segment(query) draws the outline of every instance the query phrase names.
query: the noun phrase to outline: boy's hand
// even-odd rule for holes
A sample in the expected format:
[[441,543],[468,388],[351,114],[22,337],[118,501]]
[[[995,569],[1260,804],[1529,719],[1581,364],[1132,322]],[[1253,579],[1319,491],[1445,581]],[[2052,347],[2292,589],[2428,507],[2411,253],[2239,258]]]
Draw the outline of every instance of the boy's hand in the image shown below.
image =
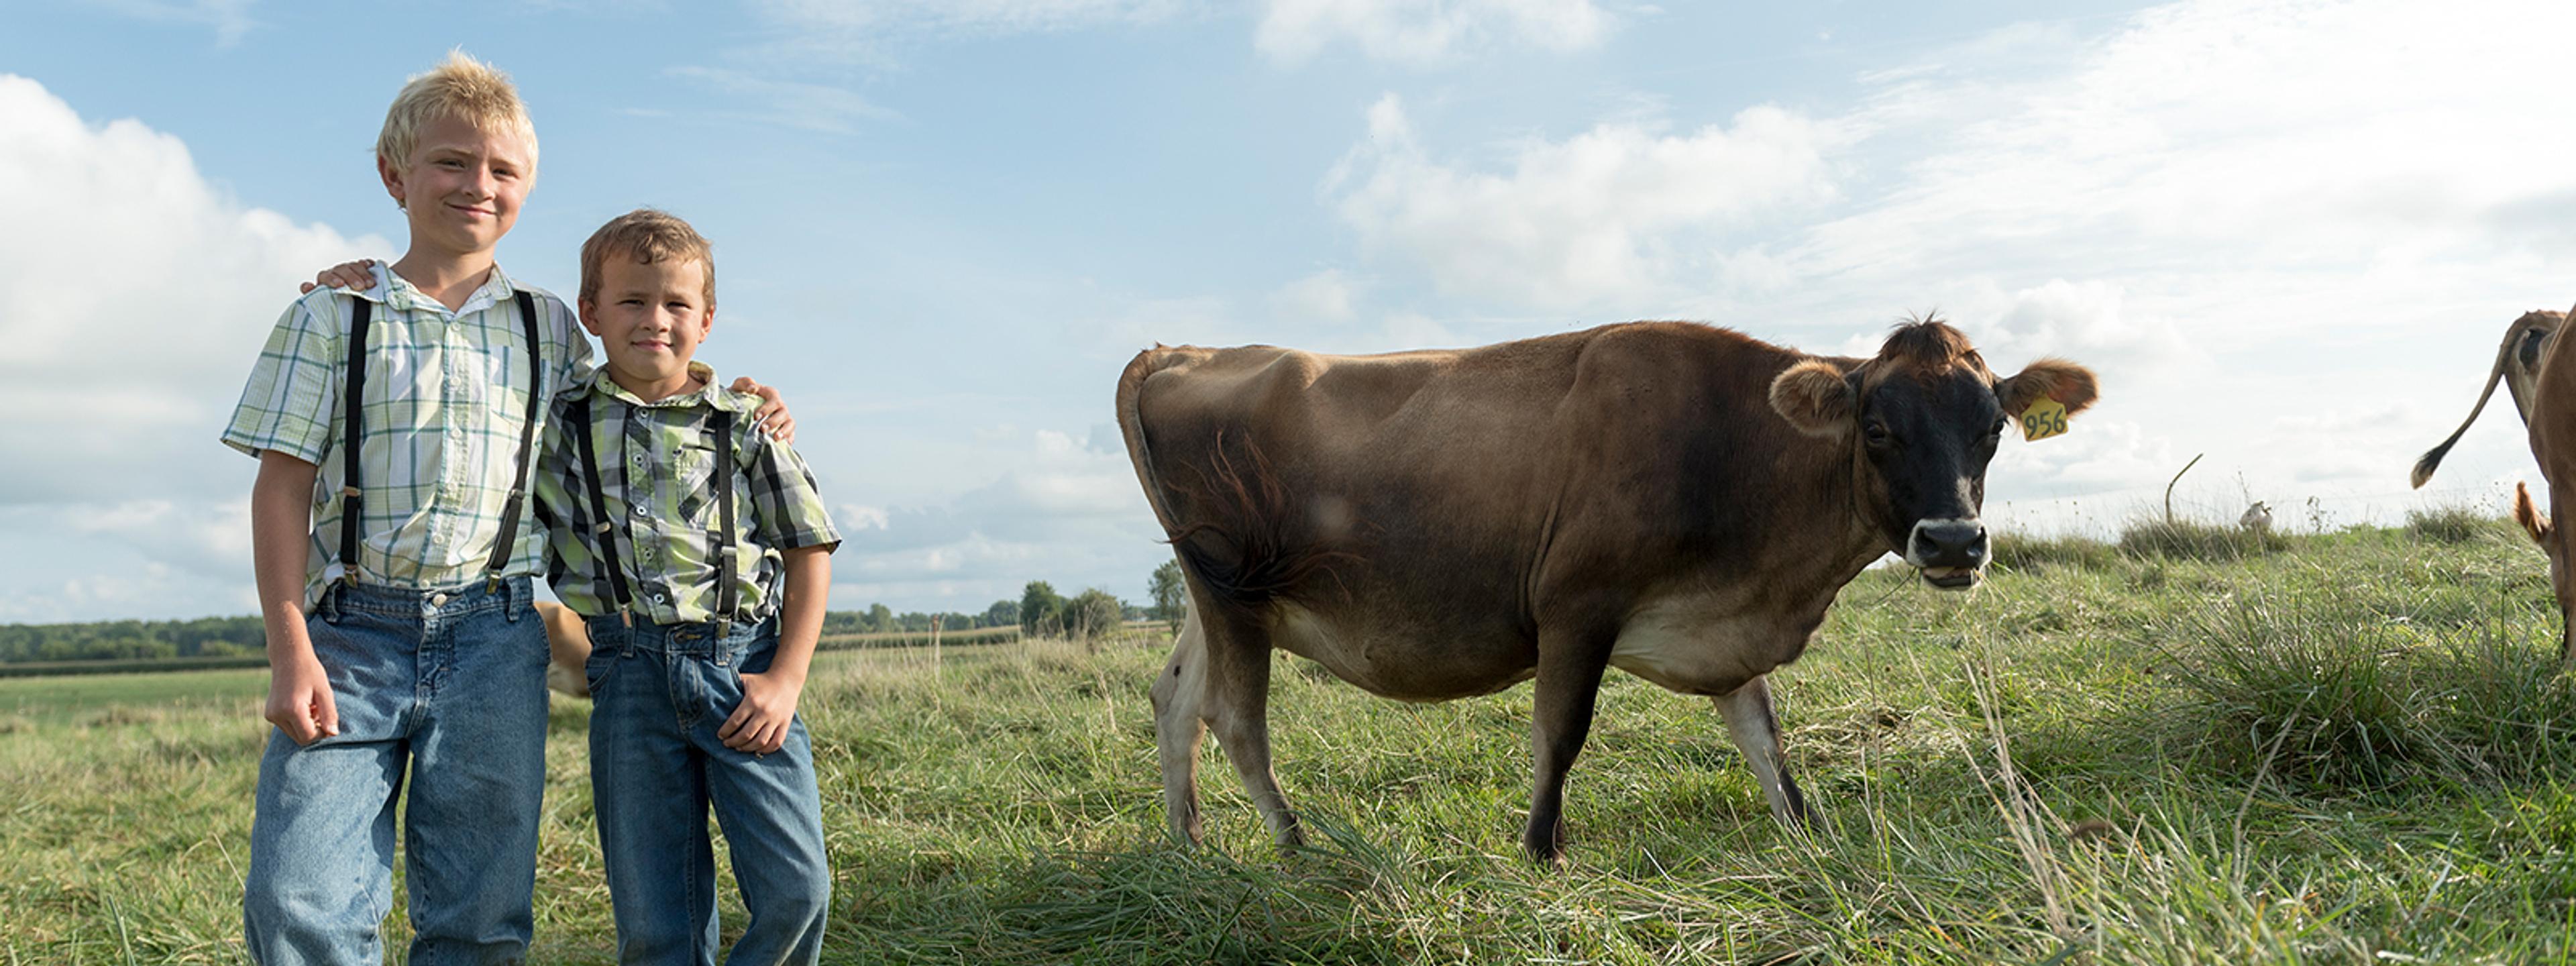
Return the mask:
[[375,284],[370,270],[376,264],[371,258],[342,263],[318,273],[314,281],[300,285],[299,294],[306,294],[318,287],[333,287],[363,290],[370,288]]
[[300,659],[273,666],[269,691],[264,713],[265,719],[277,726],[299,745],[309,745],[320,738],[336,736],[340,733],[333,694],[324,668],[309,652]]
[[794,441],[794,419],[788,412],[779,392],[773,387],[764,386],[745,376],[737,378],[730,388],[735,393],[756,394],[765,402],[754,414],[757,427],[775,441],[791,445]]
[[803,681],[774,672],[740,675],[745,697],[720,729],[717,737],[729,748],[759,754],[776,751],[783,746],[792,724]]

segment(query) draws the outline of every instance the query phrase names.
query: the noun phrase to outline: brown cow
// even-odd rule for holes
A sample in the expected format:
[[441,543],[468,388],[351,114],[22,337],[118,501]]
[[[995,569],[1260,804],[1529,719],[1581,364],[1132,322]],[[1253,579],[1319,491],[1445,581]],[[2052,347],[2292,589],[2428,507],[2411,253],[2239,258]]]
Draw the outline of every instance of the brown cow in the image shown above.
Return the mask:
[[2447,453],[2479,416],[2499,381],[2505,383],[2520,415],[2528,426],[2532,419],[2536,373],[2543,354],[2564,322],[2567,313],[2545,310],[2534,310],[2524,314],[2510,325],[2501,342],[2490,372],[2490,376],[2470,414],[2450,436],[2420,457],[2410,474],[2411,486],[2421,488],[2429,480]]
[[1176,650],[1152,689],[1169,820],[1175,833],[1197,841],[1196,748],[1211,726],[1269,827],[1284,844],[1302,840],[1271,769],[1265,717],[1272,648],[1288,649],[1375,695],[1426,702],[1494,693],[1535,677],[1535,782],[1523,846],[1541,860],[1562,852],[1562,784],[1587,735],[1602,674],[1611,665],[1675,691],[1712,697],[1776,815],[1802,823],[1808,809],[1785,767],[1764,675],[1798,657],[1842,586],[1883,553],[1898,552],[1936,586],[1961,589],[1977,582],[1988,551],[1980,511],[1984,473],[2006,423],[2046,396],[2077,412],[2096,398],[2095,376],[2073,363],[2044,358],[2011,379],[1997,379],[1959,331],[1928,319],[1898,327],[1874,359],[1809,357],[1720,328],[1669,322],[1624,324],[1467,350],[1332,357],[1273,347],[1156,348],[1139,354],[1122,375],[1115,404],[1132,462],[1181,560],[1193,606]]
[[2552,339],[2539,359],[2526,419],[2529,441],[2549,489],[2552,505],[2549,519],[2543,520],[2524,485],[2517,482],[2514,516],[2548,555],[2554,593],[2562,611],[2561,666],[2576,663],[2576,600],[2576,572],[2572,572],[2569,515],[2576,512],[2576,359],[2567,343]]

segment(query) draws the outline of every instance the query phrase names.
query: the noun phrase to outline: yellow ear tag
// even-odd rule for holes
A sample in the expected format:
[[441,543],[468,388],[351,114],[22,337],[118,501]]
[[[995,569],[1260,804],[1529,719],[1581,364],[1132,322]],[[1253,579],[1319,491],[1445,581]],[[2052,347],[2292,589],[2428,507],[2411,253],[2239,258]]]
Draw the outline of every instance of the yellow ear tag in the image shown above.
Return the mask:
[[2024,410],[2020,417],[2021,426],[2026,440],[2035,441],[2063,434],[2067,431],[2067,411],[2063,404],[2053,398],[2044,396]]

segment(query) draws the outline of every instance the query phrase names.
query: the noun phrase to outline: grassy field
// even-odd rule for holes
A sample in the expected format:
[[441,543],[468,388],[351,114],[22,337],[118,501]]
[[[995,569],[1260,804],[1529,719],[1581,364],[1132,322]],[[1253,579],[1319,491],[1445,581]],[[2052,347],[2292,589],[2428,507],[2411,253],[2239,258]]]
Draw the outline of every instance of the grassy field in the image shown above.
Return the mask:
[[[1053,641],[949,648],[935,670],[925,650],[859,649],[825,656],[807,693],[837,880],[831,962],[2353,963],[2563,963],[2576,961],[2576,679],[2554,673],[2557,620],[2540,552],[2494,521],[2243,543],[2167,534],[2126,551],[2072,540],[2005,544],[1988,585],[1971,595],[1932,595],[1903,573],[1870,572],[1852,585],[1805,660],[1774,678],[1790,755],[1820,820],[1806,837],[1773,822],[1711,707],[1614,674],[1567,798],[1572,861],[1542,869],[1520,859],[1515,839],[1526,796],[1528,689],[1430,708],[1375,700],[1283,656],[1272,703],[1279,771],[1317,844],[1293,855],[1272,848],[1211,740],[1203,775],[1211,848],[1178,850],[1164,836],[1146,688],[1163,651],[1135,642],[1093,653]],[[0,682],[0,963],[237,963],[239,881],[257,747],[258,672]],[[580,703],[560,703],[554,717],[535,962],[609,962],[611,934],[589,814]]]

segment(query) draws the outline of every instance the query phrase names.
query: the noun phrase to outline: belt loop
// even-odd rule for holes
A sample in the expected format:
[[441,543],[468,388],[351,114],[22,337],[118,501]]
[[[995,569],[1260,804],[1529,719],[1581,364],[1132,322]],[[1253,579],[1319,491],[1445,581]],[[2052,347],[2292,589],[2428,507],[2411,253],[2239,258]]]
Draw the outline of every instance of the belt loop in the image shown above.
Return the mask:
[[336,599],[338,593],[343,585],[336,581],[324,587],[316,606],[317,613],[326,623],[336,625],[339,621],[339,610]]

